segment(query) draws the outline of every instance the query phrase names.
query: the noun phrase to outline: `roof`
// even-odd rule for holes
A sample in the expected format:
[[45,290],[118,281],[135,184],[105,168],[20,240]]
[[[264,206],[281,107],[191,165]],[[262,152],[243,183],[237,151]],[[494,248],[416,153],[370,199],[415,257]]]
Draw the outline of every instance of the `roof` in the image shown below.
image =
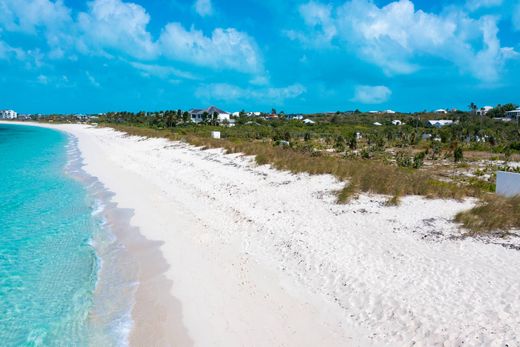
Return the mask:
[[441,126],[453,124],[453,120],[429,120],[428,123],[433,126]]
[[201,114],[205,112],[206,112],[209,114],[214,114],[215,112],[219,114],[226,113],[228,113],[214,106],[211,106],[206,109],[192,109],[189,111],[187,111],[191,114]]

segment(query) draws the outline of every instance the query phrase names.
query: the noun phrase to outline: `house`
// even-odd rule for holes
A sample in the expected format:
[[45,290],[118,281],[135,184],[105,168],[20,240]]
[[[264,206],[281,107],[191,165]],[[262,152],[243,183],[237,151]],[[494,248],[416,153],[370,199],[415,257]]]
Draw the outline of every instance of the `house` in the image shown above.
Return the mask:
[[373,125],[377,126],[381,126],[383,125],[379,122],[374,122]]
[[191,120],[195,123],[199,123],[203,121],[205,117],[210,118],[216,113],[219,121],[222,122],[226,121],[230,122],[230,114],[214,106],[211,106],[206,109],[193,109],[187,112],[191,115]]
[[434,111],[434,113],[441,114],[446,114],[448,113],[447,110],[443,109],[438,109]]
[[402,125],[402,122],[399,120],[393,120],[391,123],[394,125],[398,126]]
[[287,114],[286,117],[289,120],[303,120],[303,115],[299,114]]
[[395,114],[396,112],[392,110],[386,110],[384,111],[383,112],[383,113],[388,114]]
[[12,110],[0,110],[0,119],[16,119],[17,117],[17,112],[16,112]]
[[510,111],[509,111],[505,113],[505,117],[511,119],[519,119],[520,117],[520,108],[517,108],[517,109]]
[[476,111],[476,114],[480,116],[484,116],[485,115],[494,108],[491,106],[485,106]]
[[312,125],[316,123],[315,122],[309,119],[304,119],[303,122],[308,125]]
[[428,122],[430,126],[432,126],[438,128],[445,126],[451,125],[453,124],[453,120],[429,120]]

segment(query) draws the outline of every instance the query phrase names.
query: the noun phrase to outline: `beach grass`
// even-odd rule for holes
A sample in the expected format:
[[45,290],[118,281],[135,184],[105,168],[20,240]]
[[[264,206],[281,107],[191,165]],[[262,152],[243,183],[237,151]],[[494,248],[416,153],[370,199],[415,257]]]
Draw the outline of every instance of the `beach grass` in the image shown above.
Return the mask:
[[460,199],[470,196],[475,197],[480,196],[481,190],[476,187],[438,180],[426,171],[420,171],[407,168],[403,168],[375,159],[350,158],[335,156],[284,146],[275,146],[271,140],[261,140],[249,141],[238,139],[214,139],[196,134],[184,134],[168,130],[120,125],[109,125],[114,129],[122,131],[132,135],[150,137],[159,137],[183,141],[202,148],[223,148],[228,153],[241,153],[255,156],[256,162],[260,165],[270,164],[276,169],[289,171],[293,173],[326,174],[333,175],[341,181],[345,181],[345,186],[338,194],[338,202],[345,203],[352,197],[361,192],[388,195],[395,198],[392,202],[397,205],[400,196],[415,195],[436,198]]
[[497,233],[506,236],[510,234],[510,230],[515,229],[520,229],[520,196],[510,197],[508,198],[495,195],[487,195],[473,208],[467,211],[462,212],[456,215],[455,220],[460,223],[466,229],[470,235],[479,235],[493,233]]

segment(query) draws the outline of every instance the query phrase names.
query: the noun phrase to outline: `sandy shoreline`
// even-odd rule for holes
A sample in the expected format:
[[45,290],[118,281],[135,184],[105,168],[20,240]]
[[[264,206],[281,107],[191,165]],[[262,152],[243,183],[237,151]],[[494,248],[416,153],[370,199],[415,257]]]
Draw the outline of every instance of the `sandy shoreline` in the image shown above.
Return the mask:
[[427,200],[415,197],[404,198],[400,207],[382,207],[383,198],[366,195],[346,206],[334,205],[332,192],[341,185],[329,176],[292,175],[256,165],[248,158],[224,154],[218,150],[203,151],[181,143],[125,136],[110,129],[96,129],[78,125],[52,125],[77,137],[87,172],[101,181],[114,195],[112,200],[118,207],[135,211],[129,222],[149,241],[137,238],[128,243],[131,252],[148,261],[140,266],[149,277],[137,298],[143,309],[135,311],[136,328],[132,335],[132,345],[172,345],[229,346],[243,345],[274,346],[326,346],[438,345],[520,345],[520,252],[473,239],[448,240],[459,231],[450,220],[455,213],[471,206],[470,202]]

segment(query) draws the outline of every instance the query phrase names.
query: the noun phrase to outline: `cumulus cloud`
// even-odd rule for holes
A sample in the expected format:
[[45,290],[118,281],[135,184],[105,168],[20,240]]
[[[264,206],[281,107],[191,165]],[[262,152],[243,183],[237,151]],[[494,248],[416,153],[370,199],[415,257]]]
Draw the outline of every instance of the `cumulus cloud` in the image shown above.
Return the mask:
[[[331,11],[329,17],[319,20],[324,23],[333,23],[337,34],[329,36],[340,45],[354,51],[362,58],[380,67],[389,75],[411,73],[421,68],[420,57],[432,57],[450,62],[462,71],[470,74],[483,81],[493,81],[498,79],[504,63],[517,53],[510,47],[502,47],[498,38],[497,17],[485,16],[479,19],[470,18],[465,12],[455,7],[450,8],[440,14],[427,13],[421,10],[416,10],[414,4],[409,0],[401,0],[392,2],[380,8],[370,0],[351,0]],[[323,38],[323,32],[320,30],[315,34]],[[311,27],[308,18],[303,17],[304,21]],[[316,6],[315,2],[311,2],[312,6]]]
[[384,86],[374,86],[360,85],[355,88],[355,94],[351,101],[358,102],[365,104],[380,104],[386,102],[390,97],[392,93],[388,87]]
[[315,35],[308,36],[303,33],[293,30],[289,30],[285,32],[290,39],[297,40],[309,45],[316,46],[320,46],[328,44],[333,39],[336,34],[336,28],[333,20],[332,19],[332,6],[329,4],[323,4],[313,1],[299,6],[299,13],[304,20],[305,24],[315,30]]
[[211,0],[196,0],[195,4],[194,5],[195,11],[202,17],[211,16],[213,13],[213,8]]
[[210,36],[205,36],[202,31],[197,30],[193,28],[187,30],[179,23],[170,23],[164,29],[160,37],[159,42],[162,51],[165,56],[171,59],[194,63],[198,65],[216,68],[227,68],[239,71],[251,73],[257,73],[261,72],[263,68],[259,52],[253,39],[244,33],[232,28],[225,29],[219,28],[215,29]]
[[70,10],[64,5],[63,0],[52,1],[46,0],[0,0],[0,23],[9,31],[34,32],[37,27],[42,26],[49,28],[54,28],[71,21]]
[[[259,76],[265,74],[260,53],[254,39],[247,34],[232,28],[217,28],[208,36],[193,27],[186,29],[179,23],[169,23],[163,29],[159,37],[154,38],[148,28],[151,19],[145,8],[135,3],[118,0],[93,0],[87,3],[87,10],[71,17],[71,10],[65,6],[63,0],[0,0],[0,30],[23,32],[34,35],[44,35],[50,48],[45,54],[46,58],[59,59],[66,57],[73,59],[77,53],[113,57],[131,58],[139,61],[154,60],[164,57],[171,61],[180,61],[190,64],[217,69],[229,69]],[[201,15],[209,15],[212,11],[211,0],[198,0],[194,6]],[[5,57],[13,51],[7,43],[2,43],[0,50],[1,57]],[[154,73],[148,65],[149,75],[166,74],[165,70],[154,66]],[[168,74],[181,76],[180,71],[169,70]],[[145,65],[141,65],[139,70],[143,71]]]
[[140,58],[154,58],[157,54],[157,50],[151,35],[146,28],[150,20],[150,17],[144,8],[139,5],[132,3],[126,3],[120,0],[94,0],[88,4],[88,12],[80,13],[78,17],[78,25],[81,32],[82,32],[81,49],[85,51],[93,50],[99,53],[108,53],[114,50],[122,51],[133,57]]
[[294,84],[286,87],[278,88],[264,88],[254,89],[244,88],[224,83],[216,83],[199,87],[196,92],[196,96],[201,99],[210,100],[232,101],[241,100],[261,100],[275,104],[283,104],[284,100],[297,98],[306,92],[306,88],[299,84]]

